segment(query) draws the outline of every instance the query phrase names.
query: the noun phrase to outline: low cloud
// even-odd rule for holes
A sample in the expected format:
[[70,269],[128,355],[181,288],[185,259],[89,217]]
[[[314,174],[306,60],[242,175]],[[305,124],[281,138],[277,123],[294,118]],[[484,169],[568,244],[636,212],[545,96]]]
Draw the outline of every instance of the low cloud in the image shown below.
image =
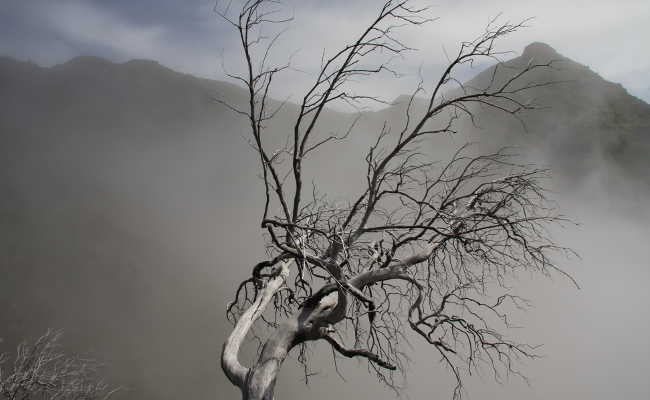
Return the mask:
[[[96,55],[122,62],[132,58],[150,58],[180,71],[210,78],[225,79],[224,65],[228,71],[237,70],[240,55],[236,35],[212,12],[214,4],[212,0],[144,2],[110,1],[75,1],[57,2],[35,1],[26,2],[9,1],[0,17],[5,28],[0,28],[0,52],[46,65],[61,63],[76,55]],[[414,89],[420,69],[427,79],[433,79],[446,59],[444,52],[454,53],[462,40],[470,40],[481,33],[490,19],[500,14],[500,21],[519,21],[532,16],[531,26],[502,41],[501,49],[520,51],[529,43],[535,41],[547,42],[561,53],[592,68],[606,79],[621,83],[634,95],[650,102],[650,55],[639,38],[648,36],[650,11],[645,1],[633,0],[615,3],[608,1],[570,2],[552,0],[544,2],[500,0],[485,2],[441,0],[432,5],[428,2],[418,1],[414,5],[430,5],[429,15],[437,20],[419,29],[405,29],[400,36],[407,44],[420,50],[402,59],[393,60],[395,68],[405,74],[401,80],[385,79],[360,85],[358,90],[368,90],[389,100]],[[275,97],[296,96],[312,80],[323,53],[330,54],[358,34],[363,24],[376,16],[381,0],[365,0],[356,2],[287,0],[285,4],[288,15],[294,15],[295,21],[276,49],[280,58],[295,53],[293,65],[304,74],[292,73],[286,78],[279,77]]]

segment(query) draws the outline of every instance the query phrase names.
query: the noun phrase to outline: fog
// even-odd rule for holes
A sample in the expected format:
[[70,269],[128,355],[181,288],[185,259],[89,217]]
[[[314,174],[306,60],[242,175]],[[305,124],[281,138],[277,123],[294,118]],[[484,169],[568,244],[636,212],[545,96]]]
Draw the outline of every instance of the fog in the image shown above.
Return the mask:
[[[238,394],[221,373],[218,362],[220,348],[230,328],[223,312],[236,284],[250,274],[250,267],[265,256],[258,222],[263,198],[255,153],[247,146],[245,123],[209,99],[214,93],[237,103],[243,94],[234,86],[175,73],[155,63],[140,61],[118,64],[95,58],[81,58],[49,69],[3,57],[0,61],[0,238],[0,305],[0,349],[10,352],[19,341],[37,336],[48,328],[63,329],[65,349],[103,360],[111,383],[125,387],[115,399],[237,398]],[[650,384],[647,380],[650,336],[648,246],[650,214],[646,207],[648,190],[646,149],[649,106],[606,85],[615,93],[604,102],[599,80],[590,75],[576,104],[564,91],[550,97],[558,103],[532,120],[529,134],[511,132],[517,124],[484,116],[482,128],[431,144],[431,155],[444,158],[450,149],[469,140],[483,139],[484,148],[505,144],[519,146],[524,157],[552,168],[554,179],[549,184],[564,214],[579,223],[553,233],[561,244],[575,249],[581,257],[564,260],[559,264],[579,282],[580,290],[558,275],[551,279],[522,276],[516,291],[535,302],[532,310],[514,315],[519,328],[512,333],[532,344],[542,344],[542,358],[525,363],[524,373],[531,378],[531,387],[513,377],[503,385],[496,384],[489,372],[465,378],[469,399],[553,398],[597,399],[648,397]],[[391,399],[395,395],[375,381],[362,361],[342,360],[345,382],[334,372],[328,347],[318,343],[310,384],[305,386],[303,371],[287,360],[275,396],[280,399],[325,398]],[[319,184],[335,198],[346,198],[363,176],[360,155],[384,118],[396,124],[397,107],[365,114],[359,129],[340,150],[332,146],[305,168],[323,178]],[[408,398],[451,397],[454,380],[435,355],[414,338],[404,395]],[[604,107],[642,110],[632,116],[617,114],[624,122],[598,125]],[[616,134],[622,125],[630,132],[622,149],[614,154],[602,138]],[[323,128],[340,127],[354,116],[329,111]],[[577,107],[586,116],[559,131],[567,116],[559,111]],[[272,129],[281,133],[292,111],[290,105]]]

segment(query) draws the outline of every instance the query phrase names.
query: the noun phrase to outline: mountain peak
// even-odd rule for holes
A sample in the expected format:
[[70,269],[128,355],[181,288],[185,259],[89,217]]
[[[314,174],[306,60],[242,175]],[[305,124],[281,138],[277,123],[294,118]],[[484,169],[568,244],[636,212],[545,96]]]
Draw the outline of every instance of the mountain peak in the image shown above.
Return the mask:
[[162,66],[158,61],[147,59],[132,59],[124,63],[124,65],[134,66],[155,67],[162,67]]
[[85,55],[77,56],[69,60],[61,65],[86,65],[90,66],[103,65],[108,65],[113,63],[101,57]]
[[556,59],[565,58],[549,45],[545,43],[541,42],[533,42],[525,47],[522,57],[529,59],[534,59],[538,61]]

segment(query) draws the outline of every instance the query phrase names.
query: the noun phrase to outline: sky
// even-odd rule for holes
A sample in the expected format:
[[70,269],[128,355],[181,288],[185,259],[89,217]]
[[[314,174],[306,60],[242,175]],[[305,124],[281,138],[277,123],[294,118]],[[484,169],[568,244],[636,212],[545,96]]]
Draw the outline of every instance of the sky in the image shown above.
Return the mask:
[[[58,64],[80,55],[100,56],[116,62],[124,62],[134,58],[155,60],[173,69],[207,78],[225,79],[225,73],[237,69],[241,53],[234,32],[214,12],[215,0],[3,0],[0,10],[0,54],[31,61],[44,66]],[[454,53],[460,41],[473,39],[481,33],[489,20],[498,15],[501,22],[517,22],[532,17],[529,26],[503,41],[500,49],[513,51],[515,57],[529,42],[540,41],[548,43],[561,54],[586,65],[608,80],[620,83],[633,95],[650,103],[650,53],[643,38],[650,37],[650,8],[645,0],[584,0],[515,1],[440,0],[415,3],[429,6],[428,16],[437,19],[421,28],[402,30],[400,38],[417,50],[395,63],[403,78],[368,83],[365,89],[387,100],[412,91],[421,71],[425,78],[434,79],[445,59],[445,52]],[[277,61],[292,53],[293,72],[279,78],[273,93],[278,98],[296,99],[300,87],[308,83],[319,64],[322,53],[329,54],[359,33],[364,24],[374,16],[382,0],[339,1],[285,0],[286,15],[295,19],[277,46]]]

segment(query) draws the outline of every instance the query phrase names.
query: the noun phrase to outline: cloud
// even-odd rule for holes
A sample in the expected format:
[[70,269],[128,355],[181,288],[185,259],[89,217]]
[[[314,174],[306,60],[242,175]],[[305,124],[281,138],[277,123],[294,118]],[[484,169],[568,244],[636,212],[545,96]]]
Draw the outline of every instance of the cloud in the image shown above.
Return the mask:
[[[562,54],[589,66],[606,79],[622,83],[633,93],[649,101],[650,75],[643,76],[637,72],[650,70],[650,54],[641,47],[645,44],[638,38],[650,35],[650,9],[644,1],[627,1],[623,4],[606,1],[567,1],[553,0],[544,2],[499,0],[487,2],[443,0],[430,7],[428,15],[438,19],[420,28],[406,28],[398,35],[404,42],[419,50],[395,62],[396,68],[406,74],[406,78],[399,80],[387,79],[369,82],[361,88],[376,92],[390,99],[399,94],[409,92],[416,85],[419,68],[423,69],[426,78],[433,80],[445,61],[445,52],[454,53],[462,41],[470,40],[481,34],[489,20],[499,15],[498,21],[520,21],[533,17],[527,27],[501,41],[500,49],[521,52],[526,45],[535,41],[547,42]],[[300,70],[314,73],[323,53],[330,54],[359,34],[364,25],[374,18],[382,1],[372,0],[350,2],[334,1],[295,1],[288,1],[288,8],[295,18],[294,23],[277,49],[280,54],[287,55],[299,50],[293,61]],[[293,74],[287,85],[281,85],[286,92],[299,86],[307,77]],[[221,44],[234,56],[236,43],[225,40]],[[430,2],[418,1],[415,5],[426,5]],[[468,77],[475,72],[467,72]]]
[[73,44],[77,43],[89,48],[104,48],[123,57],[136,57],[141,58],[159,55],[163,43],[163,39],[167,32],[162,26],[135,26],[127,23],[100,9],[85,3],[68,3],[49,8],[46,18],[54,32],[68,42]]
[[[37,1],[23,2],[9,0],[0,19],[4,26],[0,28],[0,52],[22,58],[29,58],[41,64],[51,65],[82,54],[103,56],[121,62],[133,58],[151,58],[180,71],[206,77],[224,79],[220,56],[229,70],[237,70],[240,54],[236,35],[212,12],[213,0],[110,1]],[[406,29],[399,35],[405,43],[420,50],[394,63],[407,77],[399,80],[385,79],[369,82],[358,88],[391,99],[412,89],[418,80],[418,72],[421,68],[429,79],[434,79],[445,59],[443,49],[453,53],[461,41],[472,39],[481,33],[489,19],[501,13],[500,21],[518,21],[532,16],[531,26],[504,40],[500,46],[504,49],[520,51],[531,41],[545,41],[561,53],[587,65],[607,79],[622,83],[635,95],[650,101],[650,79],[646,73],[650,68],[650,55],[639,38],[650,35],[650,9],[645,1],[631,0],[623,2],[550,0],[545,2],[500,0],[485,2],[440,0],[435,4],[416,0],[415,5],[430,5],[429,15],[439,19],[419,29]],[[359,34],[362,26],[376,16],[381,0],[346,1],[288,0],[284,3],[288,14],[296,18],[277,48],[279,58],[296,53],[292,63],[301,71],[278,81],[276,97],[295,95],[312,80],[323,53],[329,54]]]
[[223,27],[217,24],[211,9],[205,1],[193,5],[197,8],[188,8],[182,4],[174,3],[180,10],[175,21],[162,6],[162,11],[153,3],[148,4],[151,12],[148,16],[133,17],[129,12],[134,10],[145,14],[130,3],[116,2],[69,1],[57,2],[35,1],[31,2],[11,2],[0,19],[0,22],[10,21],[1,28],[0,51],[5,54],[34,61],[45,66],[61,63],[80,55],[93,55],[107,58],[117,62],[123,62],[135,58],[156,60],[174,69],[203,76],[215,77],[218,64],[218,47],[210,43],[210,38],[218,37]]

